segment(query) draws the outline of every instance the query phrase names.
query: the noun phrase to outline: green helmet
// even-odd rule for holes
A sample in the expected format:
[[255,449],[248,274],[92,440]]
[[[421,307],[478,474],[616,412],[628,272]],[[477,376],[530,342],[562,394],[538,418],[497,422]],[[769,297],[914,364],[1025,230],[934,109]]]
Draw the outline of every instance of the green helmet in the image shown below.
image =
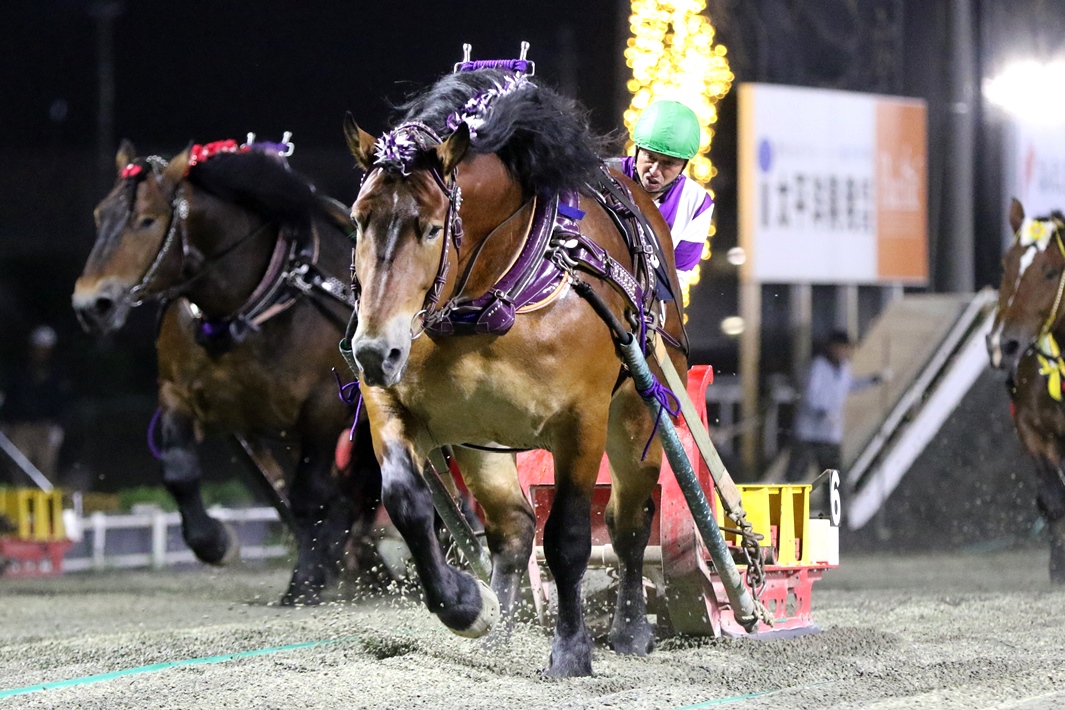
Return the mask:
[[635,126],[633,133],[633,141],[637,147],[688,161],[698,153],[700,142],[700,125],[694,112],[684,104],[674,101],[662,100],[651,104],[641,115]]

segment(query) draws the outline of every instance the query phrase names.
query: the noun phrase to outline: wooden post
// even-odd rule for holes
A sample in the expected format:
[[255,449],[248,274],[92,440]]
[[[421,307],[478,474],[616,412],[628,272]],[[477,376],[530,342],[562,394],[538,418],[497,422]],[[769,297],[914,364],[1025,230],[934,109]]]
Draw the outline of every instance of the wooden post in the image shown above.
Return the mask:
[[93,548],[92,552],[93,560],[93,568],[97,570],[102,570],[105,566],[106,526],[107,521],[104,513],[97,511],[92,514],[93,534]]
[[744,323],[744,329],[740,337],[740,352],[739,372],[743,394],[742,403],[742,420],[743,424],[741,452],[743,465],[749,476],[756,470],[759,463],[759,440],[760,426],[750,426],[751,422],[759,416],[760,406],[760,385],[759,378],[761,334],[761,284],[749,279],[742,279],[740,287],[740,314]]
[[152,512],[151,527],[151,564],[154,569],[162,569],[165,565],[166,560],[167,538],[167,527],[166,514],[162,509],[158,509]]
[[792,379],[797,388],[801,388],[812,354],[812,285],[808,283],[799,283],[790,285],[789,313],[791,330],[792,350]]

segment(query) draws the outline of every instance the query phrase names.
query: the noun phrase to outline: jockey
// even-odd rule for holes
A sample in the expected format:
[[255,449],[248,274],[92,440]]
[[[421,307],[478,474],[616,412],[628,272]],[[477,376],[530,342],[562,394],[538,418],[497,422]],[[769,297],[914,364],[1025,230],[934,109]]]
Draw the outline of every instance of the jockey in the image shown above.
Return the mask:
[[642,114],[634,127],[633,138],[636,148],[634,155],[623,159],[610,161],[611,165],[642,186],[653,198],[670,228],[673,239],[677,272],[682,285],[687,283],[692,271],[700,261],[710,231],[714,202],[706,190],[682,174],[689,160],[697,154],[700,142],[700,128],[695,112],[679,102],[662,100],[653,103]]

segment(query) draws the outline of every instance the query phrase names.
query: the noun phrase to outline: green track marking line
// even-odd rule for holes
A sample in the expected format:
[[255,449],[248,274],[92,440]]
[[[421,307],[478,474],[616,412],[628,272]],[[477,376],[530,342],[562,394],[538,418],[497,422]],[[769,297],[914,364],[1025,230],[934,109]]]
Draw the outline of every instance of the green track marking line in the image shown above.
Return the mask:
[[180,667],[222,663],[235,660],[316,647],[349,641],[354,639],[327,640],[313,641],[259,649],[229,654],[164,662],[106,673],[4,690],[0,690],[0,699],[36,692],[87,685],[119,678],[155,672]]
[[780,688],[772,690],[714,699],[699,703],[676,708],[673,710],[698,710],[758,698],[795,690],[802,690],[830,683],[835,681],[826,681],[807,685],[795,687]]

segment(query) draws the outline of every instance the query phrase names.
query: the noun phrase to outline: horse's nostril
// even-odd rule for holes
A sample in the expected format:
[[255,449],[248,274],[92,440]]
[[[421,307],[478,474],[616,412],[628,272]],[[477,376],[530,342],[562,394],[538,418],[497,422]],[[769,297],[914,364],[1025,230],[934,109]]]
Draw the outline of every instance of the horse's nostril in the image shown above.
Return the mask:
[[94,309],[97,314],[102,315],[106,314],[113,310],[115,304],[113,299],[106,297],[98,297],[93,304]]
[[1005,356],[1013,356],[1018,352],[1019,348],[1019,341],[1015,340],[1008,340],[1002,344],[1002,350]]
[[396,348],[392,348],[389,352],[387,358],[387,362],[390,366],[394,366],[399,360],[402,354],[400,349]]

